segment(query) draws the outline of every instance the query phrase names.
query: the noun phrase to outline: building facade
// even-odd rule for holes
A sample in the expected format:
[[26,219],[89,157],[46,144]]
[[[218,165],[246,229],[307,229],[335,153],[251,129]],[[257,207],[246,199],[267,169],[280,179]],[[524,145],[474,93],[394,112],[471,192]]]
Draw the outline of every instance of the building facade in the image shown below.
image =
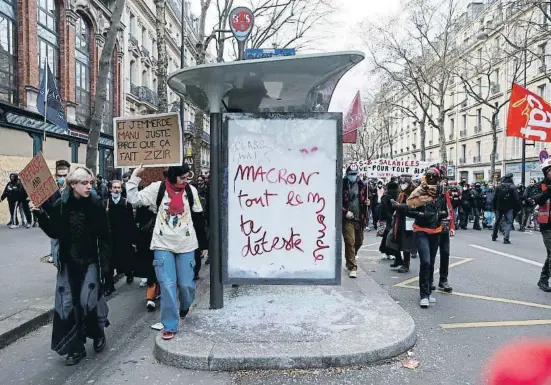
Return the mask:
[[[0,190],[4,188],[11,173],[19,172],[41,150],[52,169],[57,159],[65,159],[74,164],[85,164],[91,108],[94,97],[100,57],[110,23],[113,0],[0,0]],[[98,172],[109,179],[121,174],[114,167],[113,117],[157,113],[157,101],[155,5],[153,1],[128,0],[116,41],[107,87],[107,99],[99,143]],[[68,129],[62,129],[48,122],[38,112],[36,104],[41,79],[46,61],[53,73],[62,98],[68,123]],[[180,68],[181,4],[180,0],[167,0],[167,30],[168,74]],[[186,66],[194,66],[197,35],[197,19],[188,11],[184,18],[186,26]],[[186,102],[183,126],[184,133],[188,135],[194,132],[193,122],[198,109]],[[179,111],[179,96],[168,90],[169,111]],[[204,132],[204,167],[208,170],[209,134]],[[0,223],[8,219],[7,204],[0,204]],[[46,141],[41,141],[45,130]]]
[[[532,8],[512,8],[505,5],[509,2],[498,0],[471,3],[460,19],[461,30],[456,35],[456,44],[460,49],[460,57],[456,65],[467,62],[480,70],[470,73],[467,84],[485,100],[492,105],[502,106],[497,116],[497,151],[495,155],[495,175],[490,174],[493,137],[491,121],[493,109],[478,100],[465,90],[465,83],[457,76],[452,76],[446,95],[446,105],[448,109],[443,126],[449,177],[456,180],[465,179],[470,182],[487,181],[495,177],[499,178],[507,173],[513,173],[515,182],[521,183],[521,168],[522,138],[507,137],[505,131],[512,81],[524,85],[524,70],[526,66],[526,88],[551,101],[551,85],[548,78],[551,73],[550,56],[551,44],[549,33],[541,33],[546,20],[538,9]],[[381,147],[380,156],[402,159],[421,159],[421,136],[418,121],[394,109],[390,117],[391,130],[388,135],[379,128]],[[505,52],[506,39],[514,35],[512,29],[522,17],[526,23],[540,24],[527,39],[526,58],[521,54],[510,55]],[[526,143],[526,180],[542,177],[537,154],[547,146],[544,142]],[[440,161],[440,132],[426,123],[425,160]],[[394,101],[408,108],[420,110],[411,94],[395,95]],[[434,108],[431,113],[436,116],[437,112]]]

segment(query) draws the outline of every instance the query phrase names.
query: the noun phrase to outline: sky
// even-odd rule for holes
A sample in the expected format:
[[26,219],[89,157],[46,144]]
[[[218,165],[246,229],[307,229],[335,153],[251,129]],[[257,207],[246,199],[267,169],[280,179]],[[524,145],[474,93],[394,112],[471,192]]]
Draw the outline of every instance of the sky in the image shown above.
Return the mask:
[[[302,50],[298,53],[313,53],[347,51],[351,50],[365,52],[365,48],[360,36],[359,24],[368,21],[376,21],[398,11],[400,7],[400,0],[332,0],[331,2],[336,9],[335,14],[330,16],[328,25],[317,27],[323,29],[323,37],[318,44],[309,49]],[[357,65],[342,78],[333,96],[330,111],[341,112],[346,112],[357,91],[370,88],[370,78],[366,60]],[[207,23],[207,29],[215,23],[216,0],[212,0],[212,4]],[[199,15],[199,0],[192,0],[192,10],[194,14]],[[234,6],[247,5],[247,0],[234,0]],[[333,30],[333,36],[327,34],[328,28]]]

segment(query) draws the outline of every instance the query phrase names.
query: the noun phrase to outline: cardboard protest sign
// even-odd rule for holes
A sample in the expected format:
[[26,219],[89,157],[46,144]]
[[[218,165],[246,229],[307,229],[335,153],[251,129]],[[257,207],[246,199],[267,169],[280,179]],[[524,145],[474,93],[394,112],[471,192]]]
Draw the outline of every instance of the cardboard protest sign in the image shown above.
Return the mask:
[[23,170],[19,173],[19,177],[28,195],[36,207],[40,206],[58,190],[58,186],[52,175],[44,158],[42,152],[39,152]]
[[177,113],[145,115],[114,118],[115,136],[114,134],[115,168],[134,167],[142,164],[146,166],[177,166],[182,164],[183,154],[183,147],[179,116]]
[[433,164],[438,163],[433,161],[421,161],[413,159],[405,160],[399,160],[382,158],[378,159],[363,160],[348,162],[343,165],[343,176],[349,164],[356,164],[360,177],[367,176],[368,178],[387,179],[393,177],[397,177],[403,174],[410,174],[414,179],[423,177],[427,169]]
[[154,182],[160,181],[164,180],[164,174],[163,174],[166,169],[166,167],[147,167],[143,172],[140,177],[141,179],[141,183],[145,185],[148,185]]

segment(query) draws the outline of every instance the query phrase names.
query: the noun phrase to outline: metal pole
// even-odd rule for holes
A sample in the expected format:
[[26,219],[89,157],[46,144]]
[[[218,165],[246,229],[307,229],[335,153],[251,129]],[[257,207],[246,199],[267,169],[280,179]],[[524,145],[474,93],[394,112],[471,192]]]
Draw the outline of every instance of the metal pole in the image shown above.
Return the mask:
[[[185,36],[186,32],[185,17],[186,19],[185,10],[185,4],[186,0],[181,0],[182,5],[181,8],[181,64],[180,68],[183,69],[185,68]],[[180,95],[180,120],[183,127],[184,124],[184,120],[185,102],[184,98]]]
[[[526,170],[526,140],[523,136],[522,143],[521,168],[521,183],[524,187],[525,183],[526,175],[525,176]],[[527,50],[525,46],[524,55],[524,86],[526,89],[527,85]]]
[[211,141],[210,146],[210,184],[209,231],[210,229],[209,240],[210,272],[210,309],[219,309],[223,308],[222,260],[220,245],[220,183],[220,153],[221,149],[220,147],[222,123],[222,113],[211,113],[210,118],[210,137]]

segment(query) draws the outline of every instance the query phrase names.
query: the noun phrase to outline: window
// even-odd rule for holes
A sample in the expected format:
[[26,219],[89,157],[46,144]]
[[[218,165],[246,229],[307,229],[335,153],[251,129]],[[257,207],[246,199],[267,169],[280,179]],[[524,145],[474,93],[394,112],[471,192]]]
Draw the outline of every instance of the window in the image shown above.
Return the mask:
[[135,26],[136,22],[135,15],[131,13],[130,14],[129,20],[130,36],[131,34],[134,38],[135,36]]
[[467,154],[466,148],[466,144],[463,144],[462,147],[462,159],[465,160],[466,158],[466,152]]
[[498,69],[497,68],[494,72],[494,80],[493,78],[494,85],[495,85],[499,86],[500,82],[500,70]]
[[482,157],[481,156],[481,141],[477,141],[476,144],[476,153],[478,158]]
[[77,106],[76,109],[76,120],[79,125],[85,126],[89,126],[91,112],[90,75],[91,60],[90,49],[90,44],[91,40],[90,31],[85,21],[80,16],[76,25],[75,60],[76,64],[75,83],[75,93]]
[[453,137],[455,130],[455,121],[452,117],[452,119],[450,119],[450,136]]
[[450,150],[448,158],[448,162],[453,161],[454,156],[453,155],[454,151],[454,147],[451,147]]
[[142,47],[143,45],[146,49],[147,47],[147,31],[145,27],[143,27],[142,30],[141,41],[142,39]]
[[478,78],[477,83],[477,94],[480,99],[482,96],[482,78]]
[[463,123],[463,130],[465,130],[466,132],[467,126],[467,116],[465,113],[462,117]]
[[546,87],[546,85],[544,84],[537,87],[539,96],[545,99]]
[[482,109],[477,109],[477,126],[479,130],[482,128],[482,117],[481,112],[482,114]]
[[[545,67],[546,61],[546,48],[547,44],[545,43],[544,43],[538,46],[538,57],[540,62],[540,66],[543,67]],[[542,71],[540,72],[545,72],[545,69]]]
[[136,70],[137,72],[136,62],[132,60],[130,63],[130,75],[129,73],[130,82],[132,85],[136,84]]
[[[106,91],[106,99],[102,119],[102,126],[101,131],[108,134],[113,135],[113,120],[114,114],[115,100],[113,76],[113,66],[111,69],[108,75]],[[115,65],[114,64],[114,60],[112,60],[111,66]]]
[[69,146],[71,149],[71,162],[74,163],[78,163],[78,153],[79,143],[77,142],[69,142]]
[[17,53],[16,38],[17,34],[16,25],[16,19],[15,0],[1,3],[4,5],[0,8],[0,100],[12,103],[17,103]]
[[143,70],[142,75],[142,84],[140,85],[147,87],[149,86],[148,75],[147,71],[145,70]]
[[479,48],[477,52],[478,64],[481,65],[482,65],[482,48]]
[[59,11],[55,0],[37,0],[38,10],[38,24],[37,28],[38,40],[38,54],[39,74],[41,80],[45,65],[45,61],[47,61],[50,68],[57,81],[59,62],[59,35],[58,31],[59,15]]
[[432,156],[433,152],[431,152],[433,151],[429,152],[429,159],[427,160],[432,161]]

